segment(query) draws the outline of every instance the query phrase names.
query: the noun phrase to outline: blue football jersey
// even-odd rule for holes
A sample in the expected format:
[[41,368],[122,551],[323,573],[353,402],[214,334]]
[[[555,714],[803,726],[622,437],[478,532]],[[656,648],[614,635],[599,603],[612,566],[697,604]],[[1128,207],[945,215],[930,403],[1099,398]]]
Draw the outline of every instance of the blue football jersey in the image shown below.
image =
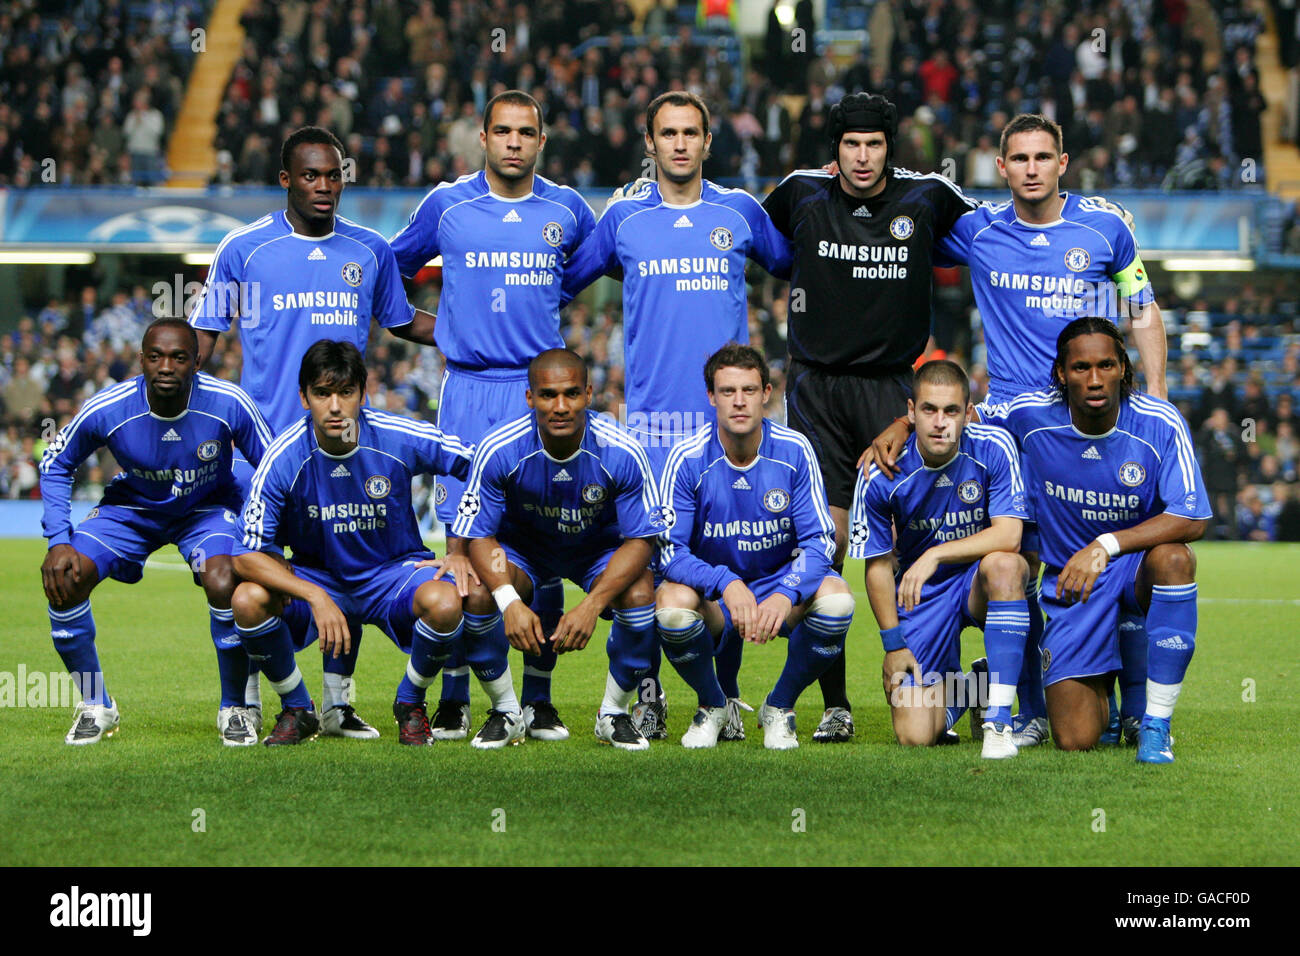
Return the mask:
[[544,448],[532,413],[490,431],[476,447],[471,472],[451,534],[466,538],[496,537],[499,542],[556,567],[592,558],[619,546],[623,538],[656,537],[662,526],[656,484],[643,449],[613,421],[588,410],[582,443],[572,457],[561,461],[551,457]]
[[669,205],[662,200],[657,183],[651,183],[628,198],[607,206],[590,237],[579,248],[564,271],[564,303],[604,273],[623,280],[623,310],[626,425],[644,444],[646,435],[690,435],[715,418],[701,378],[706,359],[729,341],[748,343],[747,297],[744,273],[747,258],[752,258],[774,275],[789,276],[791,248],[758,202],[743,190],[722,188],[704,180],[701,200],[688,205]]
[[506,199],[490,192],[485,172],[480,171],[434,187],[413,212],[407,225],[391,239],[401,273],[409,277],[439,254],[443,259],[443,281],[437,314],[436,342],[449,363],[471,370],[523,368],[540,352],[565,345],[559,333],[560,293],[566,258],[580,245],[595,225],[591,209],[576,191],[535,175],[532,193],[518,199]]
[[408,324],[414,319],[414,308],[408,303],[391,249],[381,234],[336,216],[334,232],[318,238],[296,234],[280,210],[228,234],[218,247],[200,300],[194,305],[188,321],[197,329],[225,332],[238,317],[243,354],[242,387],[252,396],[277,434],[303,415],[297,383],[302,357],[315,342],[326,339],[352,342],[364,355],[373,318],[387,329]]
[[1137,391],[1122,399],[1116,427],[1103,435],[1087,435],[1074,428],[1067,400],[1054,389],[1024,395],[999,408],[1006,426],[1021,442],[1031,503],[1040,530],[1042,559],[1048,566],[1063,567],[1071,556],[1101,534],[1125,530],[1163,512],[1193,519],[1208,519],[1213,515],[1186,423],[1172,404]]
[[[900,577],[926,550],[941,543],[973,535],[989,527],[994,517],[1011,517],[1024,521],[1031,520],[1018,452],[1012,436],[999,427],[971,423],[964,426],[957,454],[945,465],[935,468],[928,467],[916,446],[916,435],[910,436],[897,460],[898,475],[890,482],[873,463],[866,473],[859,472],[850,517],[850,557],[867,559],[898,550]],[[965,573],[966,564],[940,564],[926,587],[938,587],[952,577]],[[890,527],[897,532],[896,544]]]
[[344,581],[362,581],[379,565],[425,551],[411,502],[411,481],[415,472],[466,477],[472,452],[456,436],[445,434],[430,424],[364,407],[359,414],[357,447],[344,456],[333,456],[319,448],[309,414],[276,437],[256,472],[240,520],[241,540],[234,554],[291,547],[294,563],[327,571]]
[[1060,218],[1054,223],[1033,226],[1018,219],[1012,202],[983,206],[960,217],[948,235],[935,245],[940,256],[968,265],[985,336],[991,400],[997,403],[1049,385],[1058,335],[1071,320],[1084,316],[1102,316],[1119,324],[1126,311],[1124,303],[1140,308],[1154,301],[1154,293],[1133,236],[1119,214],[1088,198],[1067,194]]
[[186,411],[174,418],[157,417],[150,409],[143,375],[110,386],[89,399],[44,452],[40,466],[40,487],[44,505],[43,530],[51,546],[70,542],[70,493],[77,468],[98,448],[107,447],[123,471],[106,486],[101,503],[148,511],[163,517],[178,517],[206,504],[238,509],[240,496],[231,471],[232,442],[251,464],[260,463],[272,439],[269,427],[248,395],[237,386],[201,372],[194,375]]
[[739,579],[747,583],[785,571],[778,588],[796,605],[812,597],[830,571],[834,552],[834,529],[819,466],[807,438],[788,428],[764,419],[757,458],[743,469],[729,461],[718,437],[716,424],[701,429],[696,435],[674,447],[668,459],[661,487],[665,529],[662,536],[661,567],[666,579],[696,588],[708,599],[717,600],[730,582]]

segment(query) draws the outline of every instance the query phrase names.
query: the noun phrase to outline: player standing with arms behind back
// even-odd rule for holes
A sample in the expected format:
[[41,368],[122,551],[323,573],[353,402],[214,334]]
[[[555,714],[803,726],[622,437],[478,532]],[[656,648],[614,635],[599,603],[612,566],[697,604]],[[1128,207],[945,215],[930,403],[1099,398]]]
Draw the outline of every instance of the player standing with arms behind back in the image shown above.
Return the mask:
[[[510,90],[493,97],[486,105],[480,141],[486,168],[434,188],[413,212],[408,223],[391,241],[402,275],[412,276],[437,255],[443,256],[443,286],[439,304],[438,345],[446,359],[438,412],[439,427],[473,445],[497,425],[526,414],[527,367],[532,358],[545,350],[564,347],[559,331],[560,284],[568,259],[594,226],[594,216],[579,193],[534,174],[545,140],[540,105],[525,92]],[[548,644],[537,654],[525,653],[522,699],[529,735],[541,739],[565,739],[569,734],[551,702],[550,679],[557,658]],[[468,669],[457,651],[444,669],[442,699],[433,719],[433,734],[442,740],[466,737],[470,723]],[[539,583],[532,607],[552,630],[563,612],[563,589],[559,580]],[[434,497],[439,520],[451,529],[464,484],[441,480]],[[449,539],[449,549],[464,547]]]
[[[392,253],[383,235],[336,215],[343,188],[343,146],[331,132],[319,127],[303,127],[293,132],[283,143],[279,181],[287,193],[286,208],[229,233],[218,246],[202,295],[188,317],[199,338],[199,368],[208,361],[218,336],[238,320],[243,359],[240,383],[263,412],[273,433],[279,433],[302,417],[296,374],[309,347],[321,340],[349,341],[364,355],[373,319],[397,336],[421,344],[433,344],[434,316],[413,310],[406,298]],[[353,679],[361,634],[358,628],[348,654],[325,658],[322,734],[360,739],[378,738],[379,732],[353,711]],[[233,469],[246,495],[252,474],[249,463],[236,459]],[[249,685],[250,705],[258,696],[256,678]]]
[[[841,571],[849,540],[848,519],[860,454],[890,421],[907,413],[912,365],[924,350],[931,329],[932,247],[962,215],[977,206],[945,178],[889,165],[897,129],[897,107],[881,95],[848,94],[831,110],[829,127],[839,171],[799,170],[786,177],[763,203],[778,229],[791,240],[794,252],[788,323],[787,424],[808,437],[819,460],[836,529],[835,570]],[[846,741],[854,734],[842,656],[820,679],[826,711],[813,740],[820,742]]]
[[[784,277],[789,271],[789,247],[757,200],[743,190],[718,187],[701,176],[712,140],[709,110],[699,95],[673,90],[656,97],[646,108],[645,148],[656,164],[657,180],[634,189],[629,197],[607,206],[589,239],[580,247],[564,273],[564,298],[566,302],[602,274],[622,278],[626,389],[626,426],[645,450],[657,478],[672,447],[714,420],[714,413],[698,383],[699,369],[715,351],[730,342],[749,342],[745,267],[751,258],[773,274]],[[718,675],[730,703],[731,715],[724,739],[743,739],[739,697],[740,642],[731,642],[717,661]],[[666,713],[658,681],[659,651],[656,640],[651,672],[655,685],[633,711],[640,730],[650,739],[666,738]]]

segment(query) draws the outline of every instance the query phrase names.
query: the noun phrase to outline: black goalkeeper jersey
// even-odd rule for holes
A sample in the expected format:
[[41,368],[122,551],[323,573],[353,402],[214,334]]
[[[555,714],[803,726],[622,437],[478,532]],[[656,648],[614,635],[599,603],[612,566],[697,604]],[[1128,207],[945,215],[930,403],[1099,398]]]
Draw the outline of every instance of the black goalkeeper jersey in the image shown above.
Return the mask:
[[934,242],[947,234],[958,217],[979,205],[942,176],[892,167],[885,188],[875,197],[861,201],[846,194],[836,177],[819,170],[802,170],[789,174],[762,203],[776,226],[795,246],[788,320],[788,342],[791,357],[807,365],[848,373],[877,374],[906,369],[923,353],[931,329],[932,253]]

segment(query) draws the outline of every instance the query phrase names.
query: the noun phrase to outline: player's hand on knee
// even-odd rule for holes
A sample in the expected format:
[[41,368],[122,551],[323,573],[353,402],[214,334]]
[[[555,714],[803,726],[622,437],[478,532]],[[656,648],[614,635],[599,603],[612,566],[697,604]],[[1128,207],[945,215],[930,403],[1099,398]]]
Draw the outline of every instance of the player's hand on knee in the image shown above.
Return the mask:
[[540,654],[545,639],[539,617],[521,600],[515,600],[507,608],[502,616],[507,638],[512,647],[534,655]]
[[781,626],[792,609],[792,603],[785,594],[775,593],[764,600],[761,604],[757,605],[754,629],[754,642],[761,644],[765,643],[778,636]]
[[1102,546],[1094,543],[1084,547],[1071,556],[1069,560],[1058,576],[1056,591],[1057,598],[1062,601],[1086,603],[1098,578],[1109,562],[1109,556]]
[[754,626],[757,614],[757,602],[752,592],[741,580],[737,579],[728,584],[722,595],[722,600],[731,616],[732,623],[737,630],[742,640],[753,640]]
[[910,674],[917,687],[921,685],[921,670],[918,662],[909,648],[904,648],[886,653],[882,665],[882,679],[884,692],[891,706],[895,706],[895,694],[902,685],[906,675]]
[[41,565],[43,589],[51,604],[62,604],[72,596],[75,585],[80,584],[80,570],[77,551],[69,544],[64,543],[51,547]]
[[320,640],[320,648],[323,653],[329,653],[334,659],[351,651],[351,634],[347,619],[330,597],[323,592],[309,603]]
[[585,649],[595,628],[598,614],[594,607],[588,606],[584,601],[576,607],[562,616],[551,639],[554,648],[557,653]]
[[910,429],[905,422],[897,419],[879,434],[868,449],[864,451],[857,464],[860,470],[865,469],[873,463],[887,479],[892,480],[898,472],[895,466],[897,455],[902,449],[910,434]]
[[433,567],[437,569],[433,580],[439,580],[445,575],[450,574],[454,580],[458,596],[463,599],[469,595],[471,588],[471,581],[475,585],[479,585],[480,581],[467,555],[449,554],[440,559],[428,560],[417,562],[416,567]]

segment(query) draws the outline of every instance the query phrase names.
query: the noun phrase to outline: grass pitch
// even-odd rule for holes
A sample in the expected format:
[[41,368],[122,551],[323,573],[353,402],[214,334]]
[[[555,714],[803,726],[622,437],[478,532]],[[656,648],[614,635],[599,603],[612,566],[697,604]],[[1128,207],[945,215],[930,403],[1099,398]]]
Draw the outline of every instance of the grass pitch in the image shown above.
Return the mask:
[[[319,740],[298,748],[222,748],[215,729],[217,679],[203,598],[172,552],[157,555],[180,570],[152,566],[137,586],[106,582],[93,596],[101,660],[123,719],[114,739],[76,749],[62,743],[72,712],[61,708],[0,708],[0,775],[8,798],[0,803],[0,865],[608,865],[613,864],[1296,865],[1300,816],[1295,780],[1300,701],[1295,688],[1300,630],[1300,545],[1198,544],[1201,600],[1197,651],[1174,721],[1177,763],[1164,767],[1136,766],[1131,748],[1073,755],[1040,746],[1006,762],[982,762],[962,720],[962,746],[908,751],[893,743],[879,680],[881,650],[861,584],[861,563],[847,569],[860,601],[847,652],[858,737],[847,745],[812,745],[821,700],[814,686],[798,707],[801,749],[767,753],[752,714],[746,742],[690,753],[677,744],[694,709],[694,696],[665,664],[671,738],[645,753],[622,753],[598,744],[590,731],[605,679],[604,624],[585,652],[560,658],[554,698],[573,739],[480,753],[461,741],[416,752],[397,746],[389,708],[404,660],[383,634],[368,627],[358,670],[358,711],[383,731],[380,741]],[[59,671],[38,580],[43,541],[8,540],[0,551],[0,675]],[[740,681],[745,698],[757,707],[779,673],[785,646],[748,647]],[[319,655],[304,651],[299,662],[319,702]],[[978,631],[967,631],[963,663],[983,653]],[[481,721],[487,704],[474,687],[474,721]],[[262,683],[268,718],[276,710],[274,693]]]

